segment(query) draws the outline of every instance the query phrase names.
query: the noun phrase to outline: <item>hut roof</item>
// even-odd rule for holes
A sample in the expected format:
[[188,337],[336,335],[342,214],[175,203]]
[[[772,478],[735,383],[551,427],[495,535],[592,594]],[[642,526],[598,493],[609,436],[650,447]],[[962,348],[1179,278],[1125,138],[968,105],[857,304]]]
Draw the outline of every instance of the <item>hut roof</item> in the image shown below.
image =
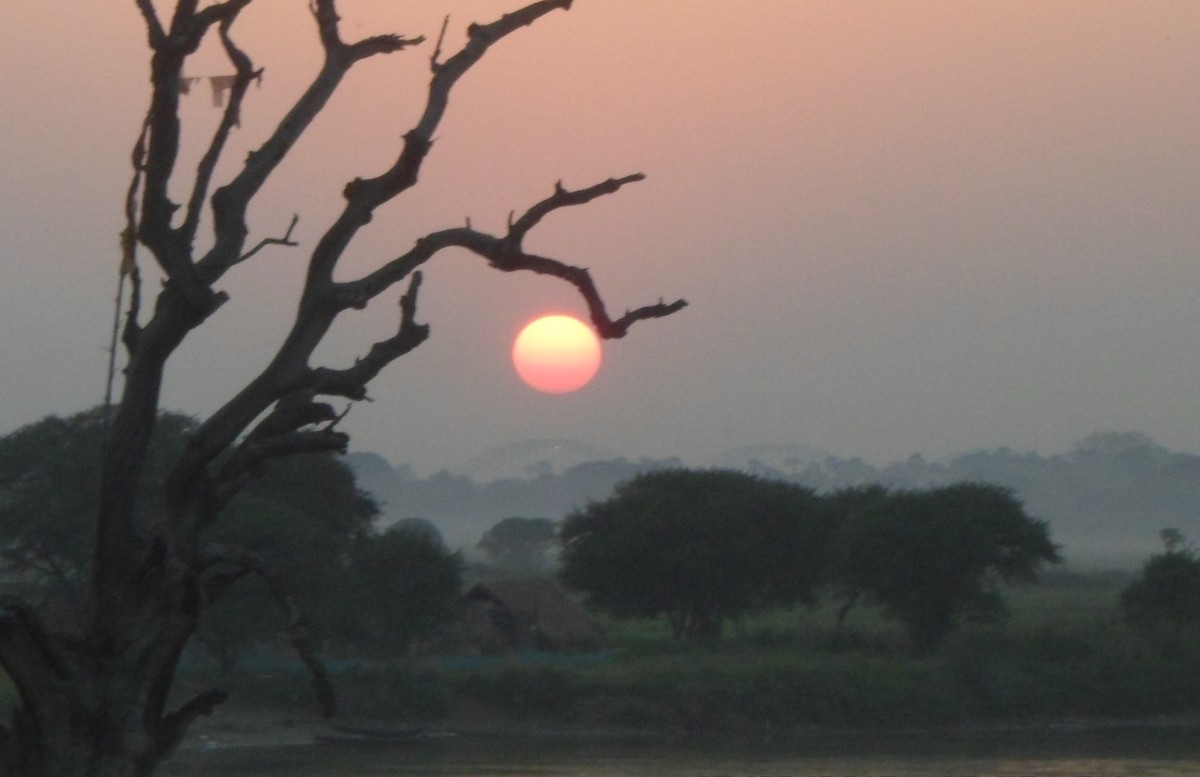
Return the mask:
[[482,582],[472,587],[466,594],[468,601],[498,607],[510,614],[519,626],[521,633],[531,634],[532,646],[553,650],[582,650],[595,649],[604,643],[604,633],[580,608],[570,601],[562,589],[549,579],[505,579]]

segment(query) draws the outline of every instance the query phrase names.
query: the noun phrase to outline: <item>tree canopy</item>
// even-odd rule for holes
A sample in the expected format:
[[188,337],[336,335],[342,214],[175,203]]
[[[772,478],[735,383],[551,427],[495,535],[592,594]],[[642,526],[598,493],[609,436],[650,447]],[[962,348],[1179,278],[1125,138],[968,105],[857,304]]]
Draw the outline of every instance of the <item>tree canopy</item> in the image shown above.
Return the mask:
[[787,606],[810,598],[820,580],[829,527],[817,495],[799,486],[731,471],[675,469],[642,474],[618,486],[613,496],[569,515],[562,526],[563,560],[562,578],[567,585],[586,593],[589,604],[620,617],[652,617],[667,615],[675,639],[706,639],[720,636],[723,620],[772,606]]
[[[107,427],[104,407],[97,407],[65,417],[50,415],[0,438],[0,558],[9,581],[19,580],[58,596],[80,591],[90,568],[103,448]],[[147,517],[162,510],[168,465],[183,449],[187,434],[195,430],[197,421],[180,413],[161,412],[149,449],[147,470],[139,485],[134,510]]]
[[484,533],[478,545],[492,562],[508,568],[535,570],[544,568],[552,561],[546,556],[557,544],[558,534],[555,522],[547,518],[530,518],[515,516],[500,520]]
[[1169,528],[1161,533],[1166,548],[1164,552],[1153,556],[1144,564],[1139,576],[1122,591],[1120,601],[1126,620],[1142,629],[1178,632],[1187,627],[1200,625],[1200,561],[1192,548],[1185,546],[1182,533]]
[[1044,522],[1030,518],[1008,489],[985,484],[964,483],[923,491],[890,491],[877,487],[842,491],[830,497],[839,521],[837,548],[832,552],[831,581],[851,605],[863,594],[904,625],[915,645],[926,651],[941,642],[962,618],[996,618],[1006,610],[996,584],[1031,577],[1043,563],[1055,563],[1059,557]]
[[[104,409],[99,407],[64,418],[52,415],[0,438],[0,554],[5,584],[41,601],[54,601],[56,609],[80,603],[90,567],[90,551],[100,475],[100,456],[105,430]],[[349,548],[370,538],[378,506],[356,486],[352,472],[330,453],[312,453],[264,463],[260,476],[250,479],[225,509],[225,520],[207,529],[208,540],[224,546],[235,546],[268,562],[307,614],[316,635],[336,634],[346,626],[347,610],[332,598],[335,591],[343,589]],[[227,592],[229,606],[207,613],[196,635],[228,668],[249,645],[283,629],[284,621],[267,590],[244,577]],[[187,415],[165,412],[160,415],[151,445],[152,466],[141,482],[136,504],[149,515],[162,508],[165,498],[166,464],[184,448],[197,423]]]
[[346,601],[356,601],[355,626],[349,633],[350,640],[371,654],[390,657],[408,655],[421,641],[435,638],[440,628],[460,612],[462,563],[460,555],[449,551],[426,532],[412,526],[395,526],[381,533],[359,538],[351,550],[349,566],[353,591],[339,601],[343,607]]

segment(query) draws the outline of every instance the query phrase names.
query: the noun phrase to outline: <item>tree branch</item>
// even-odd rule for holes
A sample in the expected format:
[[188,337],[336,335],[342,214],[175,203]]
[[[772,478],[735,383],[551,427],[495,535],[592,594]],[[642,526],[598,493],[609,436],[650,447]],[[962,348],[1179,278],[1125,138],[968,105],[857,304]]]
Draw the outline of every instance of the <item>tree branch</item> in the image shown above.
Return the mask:
[[292,646],[307,669],[320,708],[324,717],[333,717],[336,711],[336,697],[328,672],[318,656],[315,642],[301,609],[297,606],[280,574],[261,556],[242,549],[213,545],[208,548],[203,559],[203,567],[213,570],[223,564],[235,568],[234,579],[250,574],[257,575],[267,584],[272,596],[289,620],[285,631]]
[[[326,104],[352,65],[359,60],[377,54],[390,53],[418,43],[421,39],[406,39],[399,36],[379,36],[348,46],[342,43],[337,33],[337,17],[332,0],[317,0],[313,8],[326,50],[326,57],[321,71],[279,123],[269,138],[256,150],[250,153],[242,169],[230,182],[216,190],[212,198],[212,210],[217,238],[212,248],[196,263],[202,276],[210,284],[230,267],[242,260],[242,243],[248,231],[245,225],[246,210],[251,200]],[[231,126],[231,120],[252,75],[240,69],[222,127]],[[232,58],[236,50],[231,41],[227,47]]]
[[337,53],[348,55],[351,60],[358,60],[378,54],[391,53],[424,42],[424,37],[408,38],[394,34],[374,36],[347,46],[341,39],[339,28],[340,18],[336,11],[334,0],[317,0],[310,6],[317,23],[321,42],[328,56]]
[[225,24],[232,22],[237,15],[254,0],[226,0],[225,2],[217,3],[207,7],[195,14],[194,21],[201,29],[201,34],[208,29],[211,25],[216,23]]
[[166,38],[166,33],[150,0],[136,0],[136,3],[144,18],[146,23],[149,37],[149,42],[152,49],[158,49],[164,42]]
[[500,238],[467,227],[450,229],[432,233],[418,240],[411,250],[357,281],[336,284],[337,303],[343,307],[361,307],[395,283],[407,276],[442,249],[459,246],[489,260],[493,267],[506,272],[523,270],[559,278],[574,285],[587,303],[590,317],[600,336],[609,339],[622,338],[633,323],[645,319],[665,317],[685,307],[687,301],[663,302],[634,309],[615,319],[611,318],[588,270],[524,252],[521,244],[528,232],[550,213],[560,208],[584,204],[603,196],[614,193],[627,184],[643,180],[643,174],[635,174],[608,180],[580,190],[566,190],[559,183],[550,196],[529,208],[522,216],[511,223],[507,234]]
[[298,214],[294,214],[292,220],[282,238],[265,238],[250,250],[236,259],[235,264],[248,260],[265,247],[269,245],[280,245],[288,247],[295,247],[299,244],[291,239],[292,233],[298,222]]
[[262,70],[255,70],[249,57],[235,44],[230,36],[230,31],[235,15],[221,21],[218,29],[223,48],[235,70],[234,79],[225,110],[205,152],[197,166],[196,174],[183,223],[179,228],[182,238],[190,244],[195,238],[204,202],[209,190],[214,172],[220,160],[232,130],[239,125],[241,108],[250,81],[262,76]]
[[322,368],[314,370],[313,388],[319,394],[343,396],[355,400],[366,399],[366,387],[387,365],[416,348],[429,337],[430,329],[428,325],[416,323],[415,318],[418,291],[422,281],[422,273],[413,272],[407,292],[400,299],[401,320],[397,333],[388,339],[375,343],[364,357],[358,358],[352,367],[341,370]]
[[310,7],[318,26],[319,37],[328,56],[345,45],[341,42],[338,26],[340,19],[336,12],[334,0],[315,0]]
[[581,190],[569,191],[563,188],[561,181],[555,184],[554,194],[529,208],[524,215],[509,225],[508,239],[516,245],[520,245],[526,234],[546,216],[557,209],[570,206],[586,204],[599,197],[614,193],[627,184],[645,180],[645,174],[637,173],[617,179],[612,178]]
[[[462,49],[443,63],[432,62],[434,75],[431,81],[424,111],[415,126],[404,135],[403,147],[394,164],[382,174],[370,179],[357,178],[345,186],[346,208],[319,243],[311,261],[306,292],[331,282],[336,264],[357,230],[369,222],[375,209],[415,185],[424,159],[432,146],[434,133],[445,113],[452,87],[470,68],[480,60],[492,45],[521,27],[529,25],[552,10],[569,8],[572,0],[539,0],[486,25],[471,24],[468,28],[468,41]],[[333,0],[325,0],[331,9]]]
[[246,482],[262,474],[262,467],[268,460],[304,453],[337,452],[344,453],[349,442],[349,434],[333,431],[331,426],[322,429],[285,432],[252,440],[247,439],[239,445],[237,450],[221,468],[213,482],[218,504],[223,506],[229,502]]
[[218,689],[210,689],[194,697],[177,710],[164,716],[160,724],[156,746],[159,759],[164,759],[172,755],[185,736],[189,727],[200,717],[211,715],[217,706],[228,700],[228,694]]

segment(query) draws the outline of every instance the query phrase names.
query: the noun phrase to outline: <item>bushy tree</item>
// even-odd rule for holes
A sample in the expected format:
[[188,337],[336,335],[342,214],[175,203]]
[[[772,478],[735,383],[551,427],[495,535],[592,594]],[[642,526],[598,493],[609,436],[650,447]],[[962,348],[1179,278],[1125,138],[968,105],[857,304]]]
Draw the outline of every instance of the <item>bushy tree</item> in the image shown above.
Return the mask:
[[567,517],[560,532],[563,548],[562,580],[570,587],[586,592],[588,603],[622,618],[667,616],[675,639],[706,639],[719,637],[723,620],[773,606],[787,606],[810,598],[820,578],[829,531],[819,497],[803,487],[731,471],[674,469],[645,473],[620,485],[609,499],[591,504]]
[[508,568],[536,570],[545,568],[550,560],[546,556],[557,544],[557,527],[553,521],[547,518],[508,517],[498,522],[485,532],[478,545],[492,562]]
[[422,641],[434,638],[440,628],[458,614],[461,597],[461,556],[450,552],[426,532],[410,526],[395,526],[381,533],[360,537],[351,552],[350,565],[354,589],[352,599],[355,603],[354,627],[350,633],[351,641],[372,654],[383,656],[406,656]]
[[1169,529],[1161,532],[1166,549],[1163,553],[1152,556],[1144,565],[1139,576],[1122,591],[1120,602],[1126,621],[1142,629],[1177,633],[1188,627],[1200,625],[1200,561],[1191,548],[1185,546],[1182,535],[1176,530]]
[[271,580],[245,573],[226,593],[227,605],[205,612],[196,637],[229,670],[246,650],[279,634],[287,627],[288,609],[277,606],[280,595],[292,600],[297,610],[304,612],[313,636],[318,641],[337,636],[353,626],[360,610],[346,607],[339,594],[346,594],[353,571],[349,567],[349,552],[361,538],[370,534],[378,509],[374,501],[357,488],[352,472],[330,453],[312,453],[272,461],[265,466],[262,476],[247,483],[226,509],[226,519],[212,529],[209,536],[214,544],[239,548],[239,552],[251,554],[272,570]]
[[[104,407],[97,407],[66,417],[50,415],[0,438],[0,566],[10,586],[17,583],[58,598],[79,599],[90,568],[103,448],[107,427]],[[149,517],[162,510],[168,463],[182,451],[187,434],[194,431],[198,422],[185,415],[164,411],[159,416],[149,448],[147,466],[132,507],[140,515]]]
[[840,507],[838,535],[831,580],[851,604],[863,594],[904,625],[914,644],[924,652],[938,646],[961,619],[994,619],[1006,611],[997,583],[1030,578],[1042,564],[1060,560],[1045,523],[1030,517],[1009,490],[988,484],[964,483],[923,491],[887,491],[876,487],[835,494],[831,503]]
[[413,516],[398,520],[393,526],[395,528],[409,530],[425,535],[430,541],[436,545],[444,547],[446,543],[441,532],[435,524],[429,520],[424,518]]

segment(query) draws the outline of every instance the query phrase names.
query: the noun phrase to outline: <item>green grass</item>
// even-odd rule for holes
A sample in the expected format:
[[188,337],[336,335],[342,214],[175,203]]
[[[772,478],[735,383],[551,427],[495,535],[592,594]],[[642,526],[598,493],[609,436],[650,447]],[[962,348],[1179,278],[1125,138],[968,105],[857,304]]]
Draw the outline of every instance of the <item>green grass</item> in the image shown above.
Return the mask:
[[[1124,718],[1200,711],[1200,635],[1151,636],[1134,632],[1121,621],[1118,605],[1119,581],[1069,580],[1055,584],[1018,587],[1005,592],[1011,616],[1000,622],[963,624],[941,648],[925,656],[916,656],[900,627],[875,608],[859,606],[838,630],[835,604],[756,614],[728,627],[721,642],[701,644],[673,643],[665,620],[618,621],[602,617],[611,647],[601,654],[569,655],[534,654],[484,658],[446,657],[344,668],[334,674],[346,709],[373,716],[435,719],[458,705],[484,705],[498,714],[588,725],[618,725],[760,737],[814,725],[887,727],[1026,721],[1086,717]],[[300,677],[250,677],[239,689],[275,703],[307,703],[308,688]]]
[[1110,580],[1078,580],[1049,585],[1015,587],[1005,592],[1010,615],[999,623],[963,624],[941,648],[929,656],[916,657],[898,626],[873,607],[855,607],[842,629],[837,629],[834,604],[757,614],[727,628],[724,640],[714,644],[692,645],[672,642],[664,621],[603,621],[613,647],[614,659],[571,668],[525,667],[455,679],[456,691],[518,711],[539,711],[611,724],[633,719],[697,730],[720,730],[753,721],[751,728],[778,731],[804,725],[930,725],[1079,717],[1127,717],[1200,711],[1200,639],[1169,644],[1132,632],[1121,620],[1117,603],[1121,584]]

